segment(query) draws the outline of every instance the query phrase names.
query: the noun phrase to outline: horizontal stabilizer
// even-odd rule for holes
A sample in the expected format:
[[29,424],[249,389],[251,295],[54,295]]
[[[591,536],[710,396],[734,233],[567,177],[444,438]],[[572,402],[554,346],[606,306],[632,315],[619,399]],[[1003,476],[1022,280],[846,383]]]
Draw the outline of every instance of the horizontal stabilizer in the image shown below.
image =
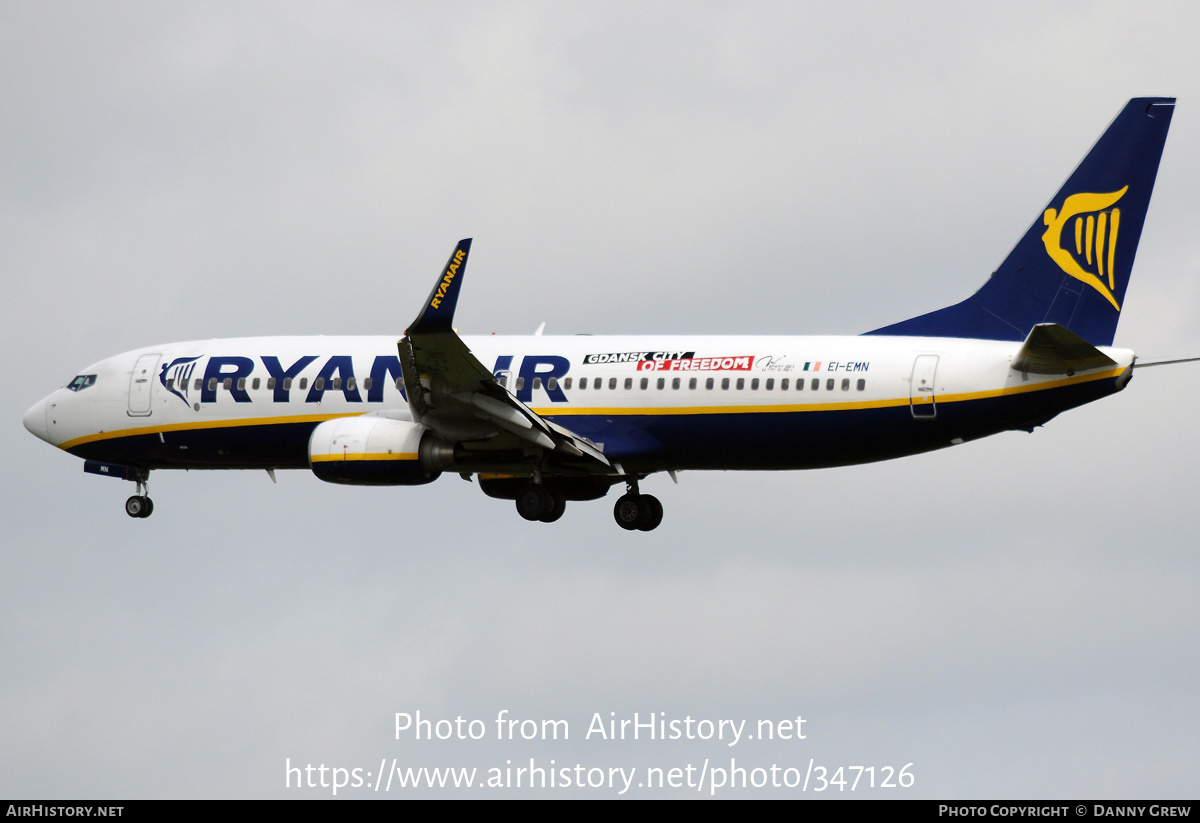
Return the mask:
[[1073,374],[1083,371],[1115,366],[1116,362],[1098,349],[1061,325],[1052,322],[1034,326],[1013,360],[1011,368],[1017,371],[1038,374]]

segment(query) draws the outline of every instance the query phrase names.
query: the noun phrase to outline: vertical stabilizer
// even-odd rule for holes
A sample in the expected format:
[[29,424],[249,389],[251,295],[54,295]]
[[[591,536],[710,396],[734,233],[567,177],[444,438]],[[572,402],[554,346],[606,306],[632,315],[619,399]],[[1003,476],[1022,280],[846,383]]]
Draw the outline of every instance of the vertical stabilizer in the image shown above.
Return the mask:
[[992,276],[974,295],[960,303],[867,333],[878,335],[953,337],[1024,341],[1036,324],[1056,323],[1094,345],[1112,345],[1173,110],[1175,98],[1137,98],[1131,99]]

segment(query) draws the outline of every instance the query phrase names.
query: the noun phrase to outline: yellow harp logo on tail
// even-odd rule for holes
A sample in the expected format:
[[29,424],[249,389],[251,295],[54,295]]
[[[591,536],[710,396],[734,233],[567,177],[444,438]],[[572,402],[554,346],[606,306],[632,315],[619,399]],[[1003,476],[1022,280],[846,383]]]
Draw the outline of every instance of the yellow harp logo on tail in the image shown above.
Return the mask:
[[[1120,210],[1112,207],[1129,190],[1127,185],[1118,191],[1109,193],[1079,193],[1066,197],[1060,213],[1053,208],[1046,208],[1043,219],[1047,228],[1042,237],[1048,255],[1068,275],[1092,287],[1107,299],[1117,311],[1121,309],[1113,294],[1115,287],[1114,263],[1117,238],[1120,222]],[[1072,223],[1074,238],[1074,254],[1062,247],[1062,234],[1068,223]]]

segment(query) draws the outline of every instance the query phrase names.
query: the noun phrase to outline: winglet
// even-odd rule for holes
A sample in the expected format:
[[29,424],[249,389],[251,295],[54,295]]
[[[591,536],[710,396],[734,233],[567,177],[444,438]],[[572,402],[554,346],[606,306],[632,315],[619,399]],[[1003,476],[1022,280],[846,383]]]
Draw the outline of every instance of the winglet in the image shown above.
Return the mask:
[[451,331],[453,318],[471,245],[471,237],[459,241],[421,311],[406,333],[429,333]]

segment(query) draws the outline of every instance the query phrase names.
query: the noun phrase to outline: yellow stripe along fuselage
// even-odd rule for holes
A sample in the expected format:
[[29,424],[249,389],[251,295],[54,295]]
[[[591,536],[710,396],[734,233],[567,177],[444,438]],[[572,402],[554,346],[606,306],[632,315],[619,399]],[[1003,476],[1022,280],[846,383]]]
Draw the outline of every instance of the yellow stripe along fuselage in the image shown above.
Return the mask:
[[[805,467],[896,457],[1036,422],[1119,389],[1132,352],[1105,349],[1118,366],[1071,376],[1041,376],[1017,373],[1009,367],[1020,344],[993,341],[868,337],[464,338],[480,362],[499,371],[507,386],[534,411],[601,445],[607,458],[649,468]],[[102,361],[84,373],[98,373],[96,385],[81,392],[56,391],[47,418],[51,442],[80,456],[155,468],[307,467],[307,437],[319,422],[357,414],[406,411],[407,403],[391,376],[369,396],[363,379],[395,345],[395,337],[368,338],[269,338],[205,341],[146,349]],[[205,357],[247,361],[243,394],[219,384],[209,403],[168,391],[164,369],[172,363]],[[130,415],[126,396],[134,367],[148,352],[162,354],[151,390],[150,414]],[[278,402],[260,365],[266,352],[285,366],[312,355],[311,364],[293,376],[294,387],[286,402]],[[315,380],[337,356],[339,387],[311,400]],[[913,394],[916,358],[934,363],[926,394]],[[913,415],[913,400],[935,414],[923,420]],[[359,402],[350,399],[351,378],[357,381]],[[705,370],[708,364],[738,367]],[[388,459],[416,459],[406,453]]]

